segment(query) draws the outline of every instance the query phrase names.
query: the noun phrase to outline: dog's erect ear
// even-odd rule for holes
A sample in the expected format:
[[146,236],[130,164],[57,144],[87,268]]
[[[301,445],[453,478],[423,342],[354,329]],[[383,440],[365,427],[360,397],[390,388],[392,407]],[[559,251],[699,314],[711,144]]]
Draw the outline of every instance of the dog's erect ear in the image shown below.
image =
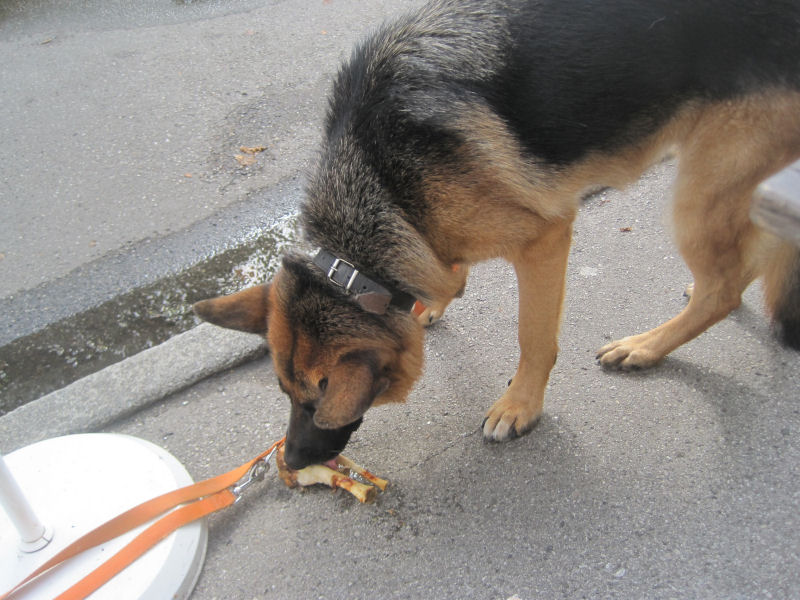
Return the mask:
[[324,391],[314,416],[314,422],[320,429],[337,429],[348,425],[361,418],[377,396],[385,391],[388,386],[388,379],[376,376],[374,361],[360,357],[340,362],[328,375]]
[[193,305],[194,312],[202,319],[218,326],[252,333],[265,334],[267,330],[267,318],[269,311],[269,284],[249,288],[230,295],[199,301]]

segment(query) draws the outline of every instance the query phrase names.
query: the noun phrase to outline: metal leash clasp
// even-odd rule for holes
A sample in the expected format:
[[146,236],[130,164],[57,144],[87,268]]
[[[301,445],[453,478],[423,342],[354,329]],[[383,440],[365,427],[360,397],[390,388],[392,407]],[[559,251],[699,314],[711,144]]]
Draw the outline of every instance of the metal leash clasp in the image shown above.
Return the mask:
[[270,467],[269,461],[272,459],[278,448],[276,447],[264,457],[253,464],[247,473],[231,490],[236,497],[234,503],[236,503],[242,498],[242,492],[254,482],[263,480]]

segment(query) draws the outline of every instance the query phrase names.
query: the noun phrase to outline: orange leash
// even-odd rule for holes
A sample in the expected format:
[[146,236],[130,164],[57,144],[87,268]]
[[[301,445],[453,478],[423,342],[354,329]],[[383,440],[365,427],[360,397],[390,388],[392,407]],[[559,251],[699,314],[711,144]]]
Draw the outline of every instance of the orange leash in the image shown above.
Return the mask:
[[[254,480],[263,476],[273,452],[285,442],[285,436],[257,457],[222,475],[180,488],[149,500],[121,514],[79,538],[47,561],[10,590],[0,596],[0,600],[10,600],[14,594],[36,578],[56,566],[89,549],[111,540],[140,526],[166,512],[171,511],[142,532],[116,554],[57,598],[57,600],[81,600],[99,588],[161,540],[180,527],[235,503],[246,486]],[[240,484],[246,475],[247,480]],[[182,504],[186,505],[172,510]]]
[[176,509],[163,517],[142,532],[120,551],[65,592],[56,597],[56,600],[82,600],[95,591],[132,563],[158,542],[179,528],[234,503],[237,497],[229,490],[225,489],[215,494]]

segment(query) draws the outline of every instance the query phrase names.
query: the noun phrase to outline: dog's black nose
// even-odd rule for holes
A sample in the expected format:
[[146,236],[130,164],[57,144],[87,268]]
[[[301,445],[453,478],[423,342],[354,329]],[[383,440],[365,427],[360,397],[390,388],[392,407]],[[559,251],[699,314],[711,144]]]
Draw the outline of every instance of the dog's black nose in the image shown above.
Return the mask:
[[284,460],[290,468],[297,470],[304,468],[310,465],[323,463],[337,456],[343,451],[349,440],[351,435],[361,425],[362,419],[338,429],[321,429],[314,425],[312,416],[301,409],[296,409],[293,405],[291,414],[289,427],[287,431],[284,452]]
[[314,453],[310,453],[305,449],[297,445],[292,443],[287,440],[284,450],[284,459],[289,468],[294,470],[298,470],[317,463],[323,462],[324,459],[315,460]]

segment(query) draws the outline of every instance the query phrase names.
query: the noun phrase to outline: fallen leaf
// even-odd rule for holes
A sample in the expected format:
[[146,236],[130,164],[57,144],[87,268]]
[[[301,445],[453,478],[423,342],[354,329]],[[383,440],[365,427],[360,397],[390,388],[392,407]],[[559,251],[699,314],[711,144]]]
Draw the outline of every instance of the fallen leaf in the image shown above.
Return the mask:
[[266,150],[266,146],[258,146],[254,147],[240,146],[239,150],[244,153],[249,154],[256,154],[262,152]]
[[620,228],[620,232],[624,232],[625,233],[634,231],[633,230],[633,228],[629,226],[625,227]]
[[190,173],[184,173],[183,177],[184,176],[186,178],[191,178],[194,176]]
[[244,167],[254,164],[256,160],[255,156],[251,155],[242,155],[238,154],[234,157],[240,165]]
[[1,261],[5,258],[5,254],[4,253],[0,253],[0,261]]

